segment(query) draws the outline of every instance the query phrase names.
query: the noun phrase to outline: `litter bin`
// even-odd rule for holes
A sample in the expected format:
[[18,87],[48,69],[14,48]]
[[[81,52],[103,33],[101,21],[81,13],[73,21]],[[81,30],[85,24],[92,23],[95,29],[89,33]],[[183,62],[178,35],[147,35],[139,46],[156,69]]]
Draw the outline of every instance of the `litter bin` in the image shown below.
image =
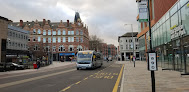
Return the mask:
[[33,64],[34,69],[37,69],[37,64]]

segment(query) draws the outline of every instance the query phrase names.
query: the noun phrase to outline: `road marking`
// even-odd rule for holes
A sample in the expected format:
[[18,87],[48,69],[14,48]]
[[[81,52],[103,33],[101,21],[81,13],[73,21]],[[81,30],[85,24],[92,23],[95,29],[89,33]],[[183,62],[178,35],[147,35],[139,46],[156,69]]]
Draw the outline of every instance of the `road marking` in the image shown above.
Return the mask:
[[80,81],[74,84],[78,84],[82,81]]
[[60,91],[61,92],[61,91],[65,91],[71,88],[70,86]]
[[85,80],[89,79],[88,78],[88,77],[84,79]]
[[121,79],[122,72],[124,67],[124,65],[122,65],[122,67],[120,71],[119,75],[116,82],[112,92],[117,92],[119,83]]
[[64,71],[50,74],[36,77],[31,78],[17,81],[3,84],[0,85],[0,88],[8,87],[9,86],[18,85],[19,84],[28,82],[40,79],[49,77],[61,74],[73,71],[75,71],[75,69],[71,69],[71,70]]

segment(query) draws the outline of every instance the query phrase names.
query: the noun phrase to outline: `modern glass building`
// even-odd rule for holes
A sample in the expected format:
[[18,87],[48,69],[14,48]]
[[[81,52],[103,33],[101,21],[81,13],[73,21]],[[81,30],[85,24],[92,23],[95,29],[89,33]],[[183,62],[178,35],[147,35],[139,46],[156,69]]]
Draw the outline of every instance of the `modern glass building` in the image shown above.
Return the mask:
[[[165,4],[161,3],[162,0],[157,1],[153,0],[149,0],[151,1],[151,11],[153,16],[151,21],[152,23],[151,28],[152,26],[152,35],[151,33],[152,39],[152,44],[153,50],[157,51],[158,57],[158,65],[162,67],[163,69],[174,70],[179,71],[183,73],[189,73],[189,0],[173,0],[173,2],[166,2],[167,0],[163,1],[168,4]],[[141,53],[145,51],[148,51],[149,47],[149,34],[147,29],[141,27],[141,34],[138,35],[139,39],[139,41],[143,42],[143,40],[145,41],[145,45],[141,45],[139,49],[141,49]],[[160,7],[167,7],[163,13],[159,10],[162,8]],[[148,27],[148,24],[146,24],[146,27]],[[159,7],[160,9],[155,9]],[[159,4],[159,6],[156,5]]]

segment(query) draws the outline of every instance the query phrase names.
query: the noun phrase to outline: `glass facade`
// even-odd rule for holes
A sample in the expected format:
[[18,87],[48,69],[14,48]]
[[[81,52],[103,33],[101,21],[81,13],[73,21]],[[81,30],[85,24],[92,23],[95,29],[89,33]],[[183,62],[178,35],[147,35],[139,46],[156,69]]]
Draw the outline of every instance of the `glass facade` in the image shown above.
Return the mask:
[[[157,52],[158,64],[158,66],[160,66],[165,69],[169,69],[179,71],[185,73],[189,73],[189,31],[189,6],[187,6],[189,3],[189,1],[187,0],[180,0],[161,18],[152,28],[152,45],[153,49]],[[183,30],[186,31],[186,34],[176,34]],[[143,44],[140,44],[140,50],[143,46]],[[183,29],[177,29],[183,26]],[[171,35],[174,35],[172,39],[171,36]],[[143,43],[141,42],[140,42],[139,43]]]

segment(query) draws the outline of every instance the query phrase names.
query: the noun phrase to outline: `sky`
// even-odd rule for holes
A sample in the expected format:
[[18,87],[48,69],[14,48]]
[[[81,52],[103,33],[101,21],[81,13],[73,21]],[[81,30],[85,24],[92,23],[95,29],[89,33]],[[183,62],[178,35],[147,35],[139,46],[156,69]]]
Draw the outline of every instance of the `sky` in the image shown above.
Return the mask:
[[82,22],[83,22],[88,26],[89,30],[89,35],[96,35],[100,38],[103,39],[104,42],[108,44],[113,44],[118,47],[118,36],[120,36],[127,32],[131,32],[132,30],[131,26],[129,25],[125,26],[125,24],[132,24],[133,26],[133,31],[138,32],[138,24],[136,20],[137,15],[137,5],[136,0],[0,0],[0,16],[1,16],[5,17],[14,22],[17,22],[22,19],[24,22],[29,21],[34,21],[37,19],[38,21],[42,21],[43,19],[50,20],[53,22],[60,22],[61,19],[64,22],[70,19],[70,23],[74,21],[75,12],[79,12]]

